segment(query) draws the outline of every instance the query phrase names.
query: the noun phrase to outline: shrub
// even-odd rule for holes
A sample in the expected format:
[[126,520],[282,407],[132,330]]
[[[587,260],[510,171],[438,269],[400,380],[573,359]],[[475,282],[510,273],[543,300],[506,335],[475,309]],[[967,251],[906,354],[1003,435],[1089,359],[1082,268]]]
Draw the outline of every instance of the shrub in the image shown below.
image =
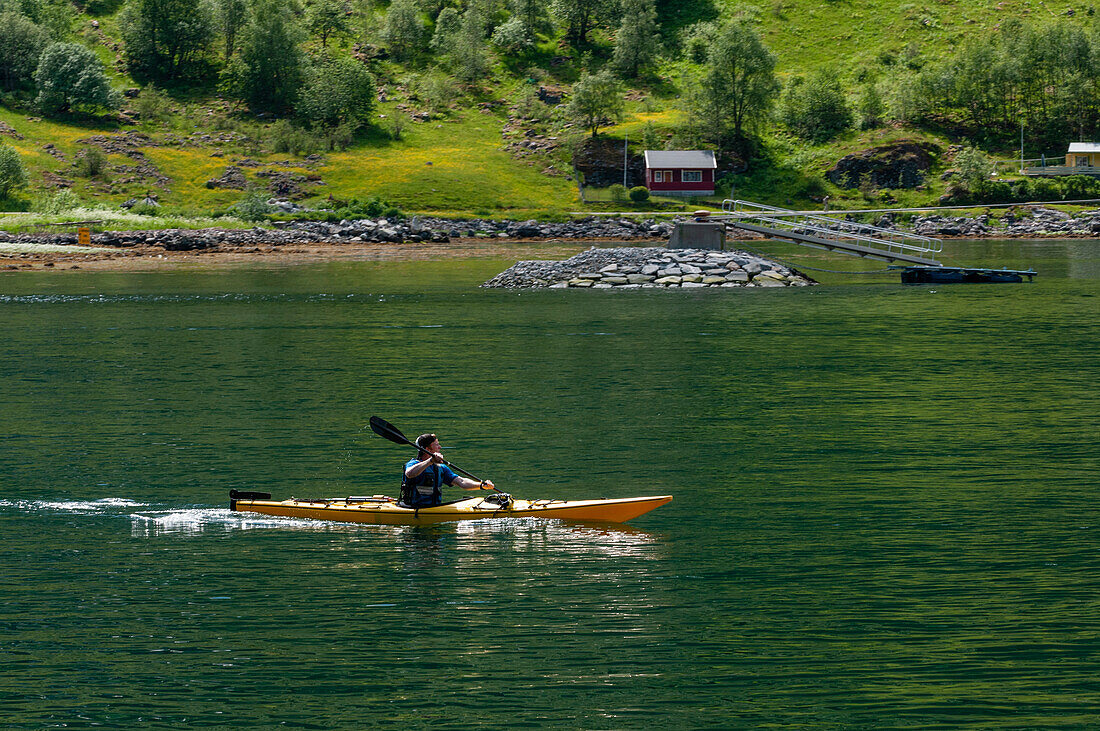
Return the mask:
[[257,222],[264,220],[274,210],[268,202],[267,196],[263,191],[256,189],[251,189],[232,207],[235,214],[244,221]]
[[157,216],[160,212],[160,207],[150,202],[142,201],[130,207],[129,212],[133,214],[152,217]]
[[82,202],[73,191],[67,188],[61,188],[53,193],[44,195],[35,199],[32,206],[34,212],[45,214],[59,214],[84,207]]
[[993,163],[980,150],[968,146],[958,153],[955,160],[955,165],[964,184],[971,190],[977,190],[981,183],[989,179],[994,171]]
[[134,103],[134,108],[142,122],[163,122],[169,120],[171,116],[171,98],[151,84],[143,88]]
[[276,122],[268,129],[268,136],[272,153],[287,153],[303,155],[312,154],[328,148],[327,140],[324,136],[296,126],[288,120],[283,119]]
[[793,133],[804,139],[817,143],[825,142],[852,126],[852,115],[843,90],[835,73],[820,71],[808,82],[798,77],[792,79],[783,98],[781,110],[782,121]]
[[91,147],[84,150],[79,153],[75,163],[76,174],[85,178],[99,178],[104,177],[108,166],[108,161],[106,156],[99,148]]
[[627,199],[627,190],[622,184],[614,184],[608,187],[609,194],[612,201],[618,203],[625,202]]
[[25,167],[17,150],[0,141],[0,199],[10,198],[13,193],[27,185],[28,179]]
[[649,200],[649,190],[643,186],[636,186],[630,189],[629,194],[630,199],[635,202],[644,202]]

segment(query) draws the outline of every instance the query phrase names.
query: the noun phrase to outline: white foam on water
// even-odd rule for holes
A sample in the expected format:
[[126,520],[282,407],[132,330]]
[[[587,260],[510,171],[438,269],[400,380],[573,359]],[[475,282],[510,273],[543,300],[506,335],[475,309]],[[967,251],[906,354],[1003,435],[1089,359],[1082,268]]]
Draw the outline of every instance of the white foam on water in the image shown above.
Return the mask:
[[132,535],[136,537],[147,537],[174,533],[195,534],[207,532],[228,532],[238,530],[267,529],[271,528],[321,530],[329,529],[333,525],[306,519],[274,517],[231,511],[225,508],[209,508],[194,507],[147,513],[130,513]]
[[119,508],[135,508],[146,507],[150,504],[125,498],[116,498],[111,497],[92,500],[74,500],[62,501],[40,500],[0,500],[0,508],[14,508],[23,512],[44,511],[50,511],[65,512],[77,514],[103,514],[115,511]]

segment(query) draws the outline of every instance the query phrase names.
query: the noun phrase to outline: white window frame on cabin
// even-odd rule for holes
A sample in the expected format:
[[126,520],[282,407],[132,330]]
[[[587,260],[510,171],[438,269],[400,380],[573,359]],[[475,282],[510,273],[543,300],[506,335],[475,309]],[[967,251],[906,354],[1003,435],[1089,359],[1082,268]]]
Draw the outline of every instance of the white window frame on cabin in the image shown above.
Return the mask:
[[658,183],[669,183],[674,182],[673,171],[669,170],[655,170],[653,173],[653,182]]
[[702,171],[698,170],[684,170],[682,173],[682,182],[689,183],[702,183]]

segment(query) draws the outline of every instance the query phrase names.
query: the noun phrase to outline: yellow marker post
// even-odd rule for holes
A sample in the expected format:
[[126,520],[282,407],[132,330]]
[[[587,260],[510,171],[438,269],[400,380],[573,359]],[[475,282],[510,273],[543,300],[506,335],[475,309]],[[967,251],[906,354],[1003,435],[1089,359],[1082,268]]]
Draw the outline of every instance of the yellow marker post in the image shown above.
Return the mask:
[[90,228],[80,227],[82,228],[78,228],[78,244],[82,246],[90,246],[91,242],[90,236],[91,234]]

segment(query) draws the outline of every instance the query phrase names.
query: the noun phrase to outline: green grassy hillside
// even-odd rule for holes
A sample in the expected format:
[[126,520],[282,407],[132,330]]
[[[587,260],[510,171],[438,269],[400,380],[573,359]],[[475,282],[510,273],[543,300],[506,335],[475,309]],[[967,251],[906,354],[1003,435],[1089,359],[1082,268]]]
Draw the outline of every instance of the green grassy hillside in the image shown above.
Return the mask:
[[[570,125],[562,109],[531,100],[535,88],[566,92],[583,71],[600,69],[610,59],[615,27],[596,27],[580,49],[567,43],[561,29],[544,31],[537,47],[519,57],[491,50],[488,71],[473,83],[456,81],[445,59],[426,52],[402,61],[381,54],[368,62],[384,97],[371,112],[370,124],[332,151],[315,134],[290,152],[280,142],[270,114],[259,115],[220,96],[214,71],[184,84],[167,84],[170,100],[154,119],[136,119],[134,98],[124,99],[122,119],[113,113],[46,118],[35,109],[33,88],[0,96],[0,139],[18,150],[30,176],[29,188],[0,205],[12,209],[42,206],[59,187],[69,187],[87,207],[111,207],[152,192],[170,213],[199,216],[225,211],[244,194],[239,190],[206,187],[230,165],[238,166],[253,185],[268,186],[280,176],[291,179],[306,205],[376,196],[411,212],[523,217],[553,215],[581,208],[622,208],[623,204],[581,202],[570,169],[570,151],[583,141],[584,133]],[[924,3],[889,0],[781,0],[753,7],[717,1],[657,2],[662,53],[651,73],[626,82],[627,100],[623,121],[601,132],[614,140],[629,135],[632,151],[640,152],[644,143],[686,147],[684,100],[690,94],[698,72],[687,56],[685,40],[693,24],[739,15],[752,17],[777,61],[780,81],[824,69],[841,81],[854,105],[861,83],[893,77],[953,56],[963,42],[991,35],[1008,19],[1069,23],[1092,29],[1093,10],[1057,0],[1006,0],[994,4],[972,0],[940,0]],[[828,194],[836,206],[921,205],[935,202],[946,188],[939,174],[950,165],[950,146],[972,141],[950,124],[911,124],[892,122],[862,132],[853,127],[821,145],[805,142],[774,124],[763,125],[747,168],[729,180],[740,197],[781,205],[811,206]],[[825,180],[822,174],[847,153],[900,140],[929,141],[943,151],[921,189],[900,191],[841,190]],[[136,89],[141,84],[128,71],[119,43],[118,4],[93,5],[76,15],[71,38],[95,50],[116,89]],[[329,43],[337,54],[377,44],[387,5],[368,1],[355,4],[353,29]],[[92,147],[106,151],[107,171],[94,177],[81,177],[77,160]],[[1011,161],[1019,152],[1002,138],[980,140],[991,154]],[[504,144],[529,137],[548,143],[531,154],[519,155]],[[95,137],[129,135],[128,147]],[[489,3],[499,19],[507,16],[504,3]],[[424,91],[432,78],[444,80],[442,90]],[[312,37],[302,47],[318,53],[319,42]],[[1027,151],[1057,155],[1057,147]],[[221,63],[212,49],[211,64]]]

